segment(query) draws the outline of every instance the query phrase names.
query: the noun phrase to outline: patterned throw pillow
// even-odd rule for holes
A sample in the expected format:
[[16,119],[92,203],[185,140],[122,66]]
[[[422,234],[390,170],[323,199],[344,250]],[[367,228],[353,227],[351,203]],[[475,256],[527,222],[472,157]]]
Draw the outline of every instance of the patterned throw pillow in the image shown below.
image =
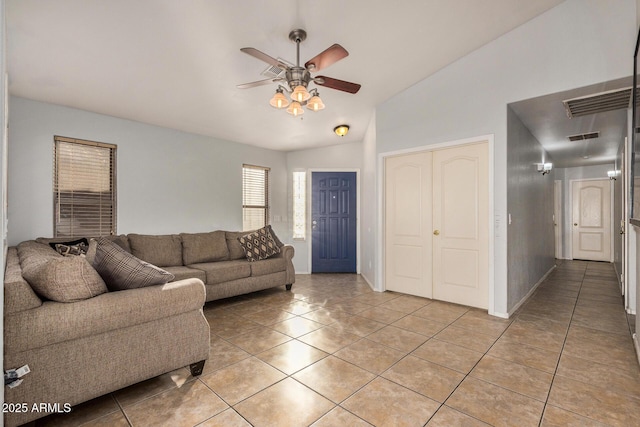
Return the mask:
[[245,235],[238,237],[238,239],[244,251],[246,256],[249,261],[256,261],[266,259],[276,254],[280,253],[280,249],[277,244],[270,230],[270,226],[267,226]]
[[67,242],[52,242],[48,244],[60,254],[64,256],[78,256],[85,255],[88,249],[88,240],[85,238]]
[[[141,260],[137,258],[123,249],[118,245],[105,238],[100,239],[91,241],[89,251],[92,255],[89,259],[106,284],[108,289],[112,291],[131,289],[162,284],[172,281],[176,276],[156,266]],[[95,255],[93,255],[93,246],[95,246]]]

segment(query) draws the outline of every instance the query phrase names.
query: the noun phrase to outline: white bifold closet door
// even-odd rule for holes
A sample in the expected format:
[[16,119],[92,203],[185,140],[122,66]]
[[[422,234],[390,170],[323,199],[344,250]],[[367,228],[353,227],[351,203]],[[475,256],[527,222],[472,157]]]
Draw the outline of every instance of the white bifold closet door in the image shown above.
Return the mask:
[[489,213],[488,142],[482,142],[429,151],[386,157],[385,162],[385,287],[389,290],[482,308],[488,308]]

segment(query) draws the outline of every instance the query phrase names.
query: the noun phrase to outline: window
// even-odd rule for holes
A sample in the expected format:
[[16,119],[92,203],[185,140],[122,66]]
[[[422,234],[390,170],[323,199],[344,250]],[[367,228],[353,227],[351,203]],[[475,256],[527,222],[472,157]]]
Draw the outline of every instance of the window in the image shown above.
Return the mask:
[[54,180],[53,184],[54,200],[54,237],[99,236],[116,234],[116,145],[54,136]]
[[243,230],[247,231],[257,229],[263,227],[268,224],[269,212],[269,185],[268,178],[270,169],[265,167],[248,165],[244,164],[243,169]]
[[303,240],[306,238],[306,172],[293,172],[293,238]]

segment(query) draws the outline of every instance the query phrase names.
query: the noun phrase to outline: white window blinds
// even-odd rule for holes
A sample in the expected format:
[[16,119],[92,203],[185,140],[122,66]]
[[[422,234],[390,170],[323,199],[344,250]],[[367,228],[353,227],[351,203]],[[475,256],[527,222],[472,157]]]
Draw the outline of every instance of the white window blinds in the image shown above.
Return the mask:
[[116,145],[55,136],[54,141],[54,237],[101,236],[116,233]]
[[249,165],[244,164],[243,167],[243,230],[247,231],[257,229],[263,227],[268,224],[269,208],[269,182],[268,178],[270,169],[265,167]]

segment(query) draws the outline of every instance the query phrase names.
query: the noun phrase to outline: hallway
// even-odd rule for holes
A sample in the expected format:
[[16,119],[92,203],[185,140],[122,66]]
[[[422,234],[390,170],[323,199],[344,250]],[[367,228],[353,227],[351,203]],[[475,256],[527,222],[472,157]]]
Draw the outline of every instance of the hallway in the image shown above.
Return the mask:
[[[496,343],[495,348],[502,340],[513,341],[553,352],[562,351],[558,364],[550,363],[549,368],[553,368],[554,376],[546,405],[542,426],[601,425],[590,420],[597,420],[605,425],[624,426],[640,425],[640,372],[631,336],[635,318],[626,315],[612,263],[557,260],[558,266],[538,289],[534,295],[518,313],[513,323]],[[531,357],[537,351],[530,347],[531,353],[523,350],[523,357]],[[510,357],[519,358],[514,352]],[[538,358],[536,364],[545,358]]]

